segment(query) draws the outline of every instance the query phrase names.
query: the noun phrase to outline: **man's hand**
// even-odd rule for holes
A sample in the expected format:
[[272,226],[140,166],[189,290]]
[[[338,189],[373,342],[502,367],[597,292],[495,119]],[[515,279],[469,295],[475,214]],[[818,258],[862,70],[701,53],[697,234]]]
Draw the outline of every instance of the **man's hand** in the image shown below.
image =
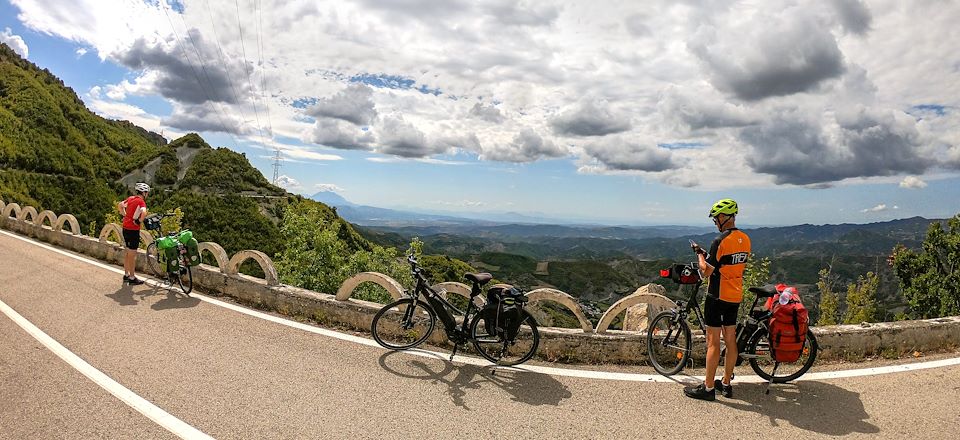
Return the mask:
[[691,248],[696,254],[705,256],[707,253],[705,250],[692,240],[690,240],[690,246]]

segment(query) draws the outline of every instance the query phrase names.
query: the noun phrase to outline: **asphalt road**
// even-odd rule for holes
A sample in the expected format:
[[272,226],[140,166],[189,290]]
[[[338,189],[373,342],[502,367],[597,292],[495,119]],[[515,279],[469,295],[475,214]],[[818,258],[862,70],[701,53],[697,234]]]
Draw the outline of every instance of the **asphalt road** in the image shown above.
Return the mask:
[[[960,365],[883,375],[801,382],[774,387],[770,395],[763,395],[764,384],[735,384],[735,398],[703,403],[683,397],[681,384],[634,382],[507,371],[492,374],[489,368],[400,353],[320,335],[261,319],[153,286],[123,287],[121,275],[0,233],[0,300],[76,355],[129,390],[187,424],[214,438],[554,438],[558,439],[715,436],[721,438],[802,438],[821,437],[948,438],[960,423]],[[73,368],[4,314],[0,314],[0,438],[174,438],[172,433],[117,398]],[[740,374],[750,374],[749,367],[741,367]]]

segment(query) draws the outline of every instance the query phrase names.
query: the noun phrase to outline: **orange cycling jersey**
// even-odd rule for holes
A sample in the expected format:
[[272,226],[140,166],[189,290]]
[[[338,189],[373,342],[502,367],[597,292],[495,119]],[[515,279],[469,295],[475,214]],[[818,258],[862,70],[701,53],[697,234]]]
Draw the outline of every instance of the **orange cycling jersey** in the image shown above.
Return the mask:
[[712,242],[706,261],[715,268],[709,279],[708,294],[723,301],[735,303],[741,302],[743,294],[743,275],[746,263],[751,251],[751,243],[749,237],[738,229],[734,228],[725,231]]

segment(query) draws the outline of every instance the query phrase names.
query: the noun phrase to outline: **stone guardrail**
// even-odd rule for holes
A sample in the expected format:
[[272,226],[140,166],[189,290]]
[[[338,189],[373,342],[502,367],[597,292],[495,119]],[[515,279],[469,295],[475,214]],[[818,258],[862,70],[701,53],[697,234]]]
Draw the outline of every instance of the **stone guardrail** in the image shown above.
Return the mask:
[[[360,273],[346,280],[335,295],[316,292],[281,284],[270,256],[254,250],[241,251],[230,257],[217,243],[205,242],[199,246],[202,255],[211,255],[218,266],[200,264],[194,274],[194,285],[208,292],[231,297],[243,303],[291,316],[311,319],[321,324],[369,332],[372,317],[383,305],[351,298],[353,291],[363,283],[374,283],[384,288],[394,299],[404,295],[404,287],[387,275],[370,272]],[[557,289],[536,289],[528,293],[531,305],[545,300],[555,302],[570,310],[580,322],[580,329],[541,327],[540,358],[555,362],[639,364],[645,362],[645,334],[639,331],[619,331],[607,329],[617,316],[624,314],[624,325],[629,328],[645,328],[645,318],[662,309],[674,307],[674,303],[664,296],[665,290],[661,285],[651,284],[641,287],[609,308],[594,328],[574,298]],[[821,347],[821,358],[855,359],[873,355],[899,355],[960,347],[960,316],[935,319],[856,325],[813,327]],[[118,225],[107,224],[96,239],[82,235],[76,218],[69,214],[57,215],[48,210],[37,212],[36,208],[0,201],[0,227],[121,266],[125,251],[119,243],[121,236]],[[239,266],[248,260],[256,261],[267,275],[261,279],[238,273]],[[463,283],[447,282],[434,285],[450,294],[469,297],[470,288]],[[694,358],[701,362],[704,355],[702,336],[696,336]],[[145,251],[140,250],[137,261],[139,271],[148,271]],[[438,344],[447,344],[442,332],[434,332],[431,341]],[[143,231],[145,243],[149,243],[153,237]]]

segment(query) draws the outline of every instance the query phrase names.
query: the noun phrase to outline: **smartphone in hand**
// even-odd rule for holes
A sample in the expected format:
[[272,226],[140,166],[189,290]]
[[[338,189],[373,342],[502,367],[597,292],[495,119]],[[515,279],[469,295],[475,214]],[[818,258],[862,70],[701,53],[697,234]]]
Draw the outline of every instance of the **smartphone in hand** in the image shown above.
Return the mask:
[[696,242],[691,239],[688,239],[691,248],[695,253],[700,254],[704,254],[706,253]]

